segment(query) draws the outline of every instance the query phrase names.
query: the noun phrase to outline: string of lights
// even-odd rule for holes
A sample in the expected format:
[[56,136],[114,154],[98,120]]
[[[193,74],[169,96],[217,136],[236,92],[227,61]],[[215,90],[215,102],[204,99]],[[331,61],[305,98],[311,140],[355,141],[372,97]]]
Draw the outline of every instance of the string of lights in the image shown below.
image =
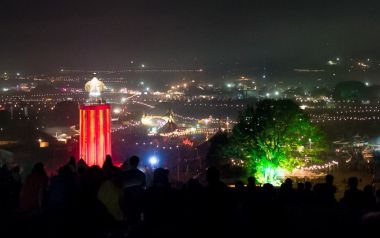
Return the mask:
[[330,168],[333,166],[337,166],[340,164],[337,161],[333,160],[333,161],[325,163],[326,164],[317,165],[313,165],[305,167],[299,167],[300,170],[312,171],[321,170],[325,169]]

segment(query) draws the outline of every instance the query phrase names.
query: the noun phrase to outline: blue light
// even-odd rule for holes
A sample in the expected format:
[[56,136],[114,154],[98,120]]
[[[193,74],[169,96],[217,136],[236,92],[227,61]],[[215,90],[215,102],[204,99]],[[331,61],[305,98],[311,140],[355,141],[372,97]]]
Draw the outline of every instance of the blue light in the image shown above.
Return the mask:
[[159,161],[157,157],[156,156],[152,156],[149,158],[149,162],[153,167],[158,164]]

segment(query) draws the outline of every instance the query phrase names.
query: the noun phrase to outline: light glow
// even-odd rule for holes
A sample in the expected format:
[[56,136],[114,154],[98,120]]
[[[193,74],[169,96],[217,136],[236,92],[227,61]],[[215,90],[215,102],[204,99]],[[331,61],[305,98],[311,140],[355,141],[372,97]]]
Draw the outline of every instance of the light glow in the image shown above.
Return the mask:
[[110,131],[111,127],[110,108],[110,104],[101,104],[97,105],[80,105],[80,139],[79,148],[80,158],[84,159],[88,165],[95,165],[102,166],[104,162],[106,155],[111,155],[111,142]]
[[149,158],[149,162],[153,167],[158,164],[158,158],[156,156],[152,156]]

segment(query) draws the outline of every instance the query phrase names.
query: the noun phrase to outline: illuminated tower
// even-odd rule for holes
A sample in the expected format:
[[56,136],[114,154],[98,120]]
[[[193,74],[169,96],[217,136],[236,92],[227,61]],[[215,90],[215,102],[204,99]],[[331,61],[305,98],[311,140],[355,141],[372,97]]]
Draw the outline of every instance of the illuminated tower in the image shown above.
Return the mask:
[[110,105],[102,101],[101,97],[101,92],[105,89],[105,85],[95,77],[85,84],[85,89],[89,94],[89,100],[84,104],[80,105],[80,127],[79,156],[81,158],[89,165],[95,165],[102,166],[107,154],[111,155],[111,116],[110,112],[111,110]]

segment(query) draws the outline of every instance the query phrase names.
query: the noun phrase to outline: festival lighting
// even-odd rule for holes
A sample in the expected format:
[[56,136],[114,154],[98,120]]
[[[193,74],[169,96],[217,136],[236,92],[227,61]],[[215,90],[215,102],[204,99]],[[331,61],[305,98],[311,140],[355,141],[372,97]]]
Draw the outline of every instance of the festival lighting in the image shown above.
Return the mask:
[[111,154],[111,137],[110,133],[111,129],[110,104],[96,104],[94,105],[81,105],[80,108],[80,158],[84,159],[88,165],[97,165],[102,166],[105,159],[106,155]]
[[115,108],[114,110],[113,108],[113,113],[118,114],[120,114],[121,110],[120,108]]
[[[229,144],[223,150],[226,156],[234,158],[231,162],[232,166],[244,167],[249,175],[254,175],[257,180],[260,184],[270,183],[276,186],[280,184],[286,174],[290,173],[297,167],[305,165],[308,159],[312,162],[317,162],[319,153],[324,149],[324,138],[318,127],[311,123],[307,115],[297,104],[287,101],[269,100],[265,100],[257,104],[257,107],[248,109],[240,118],[238,125],[239,133],[233,133]],[[254,135],[250,131],[258,131]],[[280,129],[286,125],[286,130]],[[269,112],[268,108],[276,113]],[[239,158],[245,163],[236,159]]]
[[153,168],[154,167],[158,164],[159,161],[158,158],[154,155],[149,158],[149,162]]
[[105,88],[105,87],[104,83],[99,80],[95,77],[93,77],[90,81],[86,83],[85,88],[86,91],[89,92],[89,96],[95,98],[100,97],[101,93]]
[[95,77],[87,83],[85,88],[88,93],[89,91],[90,102],[80,105],[80,126],[79,155],[88,165],[95,165],[102,166],[104,162],[106,155],[111,155],[111,108],[109,104],[101,103],[100,94],[105,88],[104,84]]

